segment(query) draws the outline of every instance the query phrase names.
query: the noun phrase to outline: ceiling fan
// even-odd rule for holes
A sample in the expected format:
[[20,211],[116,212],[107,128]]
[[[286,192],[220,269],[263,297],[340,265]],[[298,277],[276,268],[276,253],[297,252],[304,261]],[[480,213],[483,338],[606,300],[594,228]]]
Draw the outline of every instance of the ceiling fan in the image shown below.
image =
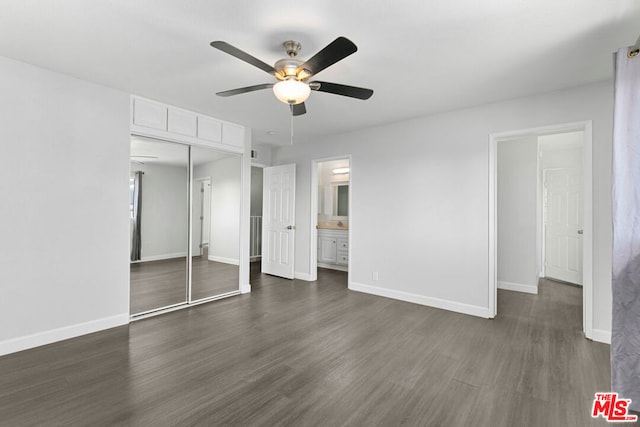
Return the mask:
[[291,40],[284,42],[283,45],[288,57],[279,60],[272,66],[237,48],[223,41],[214,41],[210,43],[211,46],[252,65],[270,74],[276,78],[278,82],[261,84],[220,92],[216,95],[225,97],[265,89],[272,88],[275,95],[282,102],[290,105],[293,116],[301,115],[306,113],[305,101],[309,97],[311,90],[335,94],[365,100],[373,96],[373,90],[364,88],[321,81],[308,81],[311,77],[357,51],[357,46],[346,37],[338,37],[315,55],[305,62],[296,57],[302,46],[299,42]]

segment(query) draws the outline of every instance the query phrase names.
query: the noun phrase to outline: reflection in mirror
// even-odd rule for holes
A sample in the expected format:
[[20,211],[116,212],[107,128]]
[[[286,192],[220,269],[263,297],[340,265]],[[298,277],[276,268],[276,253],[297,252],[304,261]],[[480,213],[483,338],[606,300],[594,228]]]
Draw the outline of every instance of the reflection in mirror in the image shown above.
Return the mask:
[[348,216],[348,196],[349,184],[339,184],[335,186],[335,201],[334,216]]
[[338,159],[318,163],[317,175],[318,183],[318,228],[348,228],[349,202],[349,192],[350,174],[349,159]]
[[130,313],[137,314],[185,302],[187,285],[188,213],[188,146],[140,137],[132,137],[131,143],[130,210],[131,261],[130,268]]
[[191,297],[193,301],[239,290],[239,227],[241,196],[241,156],[193,146],[191,152],[193,165],[192,200],[192,258]]

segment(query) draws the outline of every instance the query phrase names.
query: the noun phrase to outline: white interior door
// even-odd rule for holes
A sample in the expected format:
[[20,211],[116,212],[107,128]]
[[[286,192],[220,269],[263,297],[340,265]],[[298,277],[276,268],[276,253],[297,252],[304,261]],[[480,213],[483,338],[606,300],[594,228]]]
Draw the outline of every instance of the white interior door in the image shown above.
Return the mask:
[[583,227],[583,194],[581,172],[575,169],[549,169],[544,172],[545,205],[544,215],[545,237],[545,276],[580,285],[583,283],[582,273]]
[[262,247],[262,272],[290,279],[294,279],[294,251],[295,229],[295,164],[263,168],[263,214]]

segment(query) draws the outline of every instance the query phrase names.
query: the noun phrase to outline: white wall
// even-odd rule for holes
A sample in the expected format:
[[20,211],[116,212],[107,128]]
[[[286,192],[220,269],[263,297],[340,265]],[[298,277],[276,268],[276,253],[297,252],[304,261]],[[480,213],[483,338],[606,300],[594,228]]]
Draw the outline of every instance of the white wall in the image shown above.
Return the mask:
[[206,164],[194,168],[194,178],[211,176],[211,233],[209,249],[209,260],[238,264],[239,258],[240,232],[239,228],[241,201],[241,187],[242,165],[240,156],[232,156]]
[[0,354],[7,353],[128,322],[128,286],[129,232],[128,209],[129,145],[129,95],[124,93],[0,57],[0,196],[0,342]]
[[574,168],[580,170],[583,168],[583,150],[582,145],[584,136],[582,131],[578,132],[571,132],[559,134],[547,135],[538,137],[540,148],[540,169],[553,168]]
[[251,164],[257,164],[265,166],[270,166],[272,163],[272,147],[266,144],[262,144],[254,142],[252,145],[251,149],[257,153],[257,159],[251,159]]
[[[145,261],[174,258],[187,256],[188,238],[188,172],[187,165],[181,166],[162,165],[147,163],[143,165],[135,164],[131,165],[132,170],[143,171],[142,186],[141,235],[141,260]],[[188,159],[188,151],[185,146],[185,160]]]
[[[489,134],[593,119],[594,290],[594,329],[608,332],[611,327],[611,196],[612,82],[601,83],[441,114],[312,141],[294,141],[294,145],[280,148],[273,153],[273,164],[297,163],[296,220],[296,273],[309,275],[310,203],[311,159],[352,154],[350,189],[352,198],[350,223],[351,233],[351,287],[478,315],[488,315],[488,182]],[[379,272],[379,280],[374,282],[371,275],[375,271]]]
[[536,136],[514,140],[500,141],[497,145],[497,278],[499,288],[537,293],[538,281],[537,224],[538,152],[538,141]]

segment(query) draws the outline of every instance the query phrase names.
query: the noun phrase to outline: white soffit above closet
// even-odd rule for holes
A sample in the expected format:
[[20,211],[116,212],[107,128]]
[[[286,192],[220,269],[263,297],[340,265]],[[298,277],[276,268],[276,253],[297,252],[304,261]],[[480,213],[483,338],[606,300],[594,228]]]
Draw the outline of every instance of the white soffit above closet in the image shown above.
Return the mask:
[[80,1],[2,0],[0,55],[254,128],[255,141],[277,144],[289,142],[290,116],[288,106],[277,101],[269,89],[224,99],[214,95],[219,91],[273,81],[269,75],[209,46],[212,40],[223,40],[271,64],[284,56],[280,44],[290,38],[302,42],[301,58],[307,59],[338,36],[349,37],[359,48],[358,52],[318,74],[320,80],[372,88],[376,92],[367,102],[314,91],[306,104],[308,113],[295,119],[296,144],[318,137],[445,111],[582,85],[612,78],[612,51],[634,43],[640,30],[640,2],[636,0],[441,0],[365,1],[309,0],[290,7],[269,2],[142,0]]
[[[131,136],[131,159],[132,163],[150,164],[170,166],[182,166],[187,167],[188,163],[188,149],[186,145],[161,141],[152,138],[148,138],[140,136]],[[215,161],[235,155],[196,146],[192,154],[194,158],[194,166]]]

